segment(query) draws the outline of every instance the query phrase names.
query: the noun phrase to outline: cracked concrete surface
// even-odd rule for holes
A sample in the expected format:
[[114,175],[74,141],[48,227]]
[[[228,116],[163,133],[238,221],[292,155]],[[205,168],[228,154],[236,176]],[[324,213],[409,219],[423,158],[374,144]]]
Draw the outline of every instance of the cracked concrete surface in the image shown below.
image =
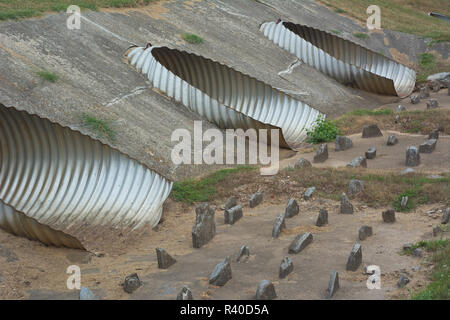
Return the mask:
[[[342,30],[345,36],[364,29],[351,20],[340,16],[311,1],[280,0],[268,6],[261,1],[239,1],[227,2],[215,0],[190,2],[175,0],[155,2],[144,8],[108,9],[98,12],[82,11],[81,30],[67,30],[66,25],[67,14],[63,13],[53,14],[40,18],[0,22],[0,103],[33,113],[92,136],[92,132],[81,125],[79,115],[86,112],[111,121],[118,138],[114,143],[102,138],[102,142],[113,146],[169,179],[176,180],[216,170],[218,166],[174,165],[169,157],[173,144],[169,139],[174,129],[183,128],[193,131],[193,121],[200,118],[151,88],[149,82],[124,62],[123,55],[132,43],[143,45],[150,41],[154,44],[185,50],[211,58],[259,79],[294,96],[332,117],[356,108],[373,108],[396,99],[378,96],[345,87],[304,64],[291,64],[294,57],[276,46],[259,31],[260,23],[280,18],[310,25]],[[395,38],[389,45],[413,60],[427,45],[417,37],[396,32],[386,31],[371,34],[370,40],[356,40],[376,51],[385,49],[384,37]],[[194,33],[204,38],[204,43],[199,45],[188,44],[179,37],[184,32]],[[37,76],[36,72],[45,69],[60,76],[56,83],[47,82]],[[215,127],[211,124],[204,123],[204,127]],[[280,70],[288,70],[279,76]]]

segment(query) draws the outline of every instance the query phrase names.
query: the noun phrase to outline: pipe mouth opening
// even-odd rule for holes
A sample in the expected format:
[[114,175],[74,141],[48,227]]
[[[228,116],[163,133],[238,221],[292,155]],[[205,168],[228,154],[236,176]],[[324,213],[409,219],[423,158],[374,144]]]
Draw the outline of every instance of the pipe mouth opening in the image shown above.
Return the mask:
[[152,47],[148,48],[140,47],[131,51],[128,56],[129,63],[149,79],[153,85],[164,93],[223,129],[278,128],[282,132],[279,146],[293,148],[306,138],[306,129],[310,129],[314,122],[321,113],[317,110],[279,90],[259,80],[225,65],[199,55],[165,47]]
[[280,24],[273,22],[266,23],[260,28],[270,40],[294,54],[305,63],[315,68],[345,85],[349,85],[359,89],[380,94],[397,95],[402,98],[410,95],[414,88],[416,76],[415,71],[379,53],[375,52],[356,43],[325,31],[304,25],[284,21]]
[[[87,238],[94,238],[94,233],[111,230],[111,236],[115,231],[119,237],[120,230],[135,230],[147,224],[154,226],[160,221],[162,205],[171,191],[172,183],[125,154],[88,136],[33,114],[0,104],[0,227],[12,233],[48,244],[76,248],[87,248]],[[95,242],[88,246],[95,247]]]

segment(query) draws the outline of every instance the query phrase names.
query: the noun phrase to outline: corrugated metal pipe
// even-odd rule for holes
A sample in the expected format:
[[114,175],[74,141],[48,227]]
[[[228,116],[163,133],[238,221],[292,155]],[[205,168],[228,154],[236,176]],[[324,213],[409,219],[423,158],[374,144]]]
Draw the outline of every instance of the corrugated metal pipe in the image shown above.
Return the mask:
[[210,59],[187,52],[165,47],[148,46],[146,47],[136,47],[129,51],[128,56],[130,64],[147,77],[154,86],[171,98],[204,117],[222,129],[234,129],[241,128],[245,130],[249,128],[262,129],[281,128],[281,138],[280,145],[294,148],[306,138],[306,129],[311,129],[314,122],[321,113],[303,102],[295,99],[287,94],[273,88],[265,83]]
[[163,203],[169,194],[173,183],[117,150],[78,132],[12,107],[6,107],[0,104],[0,227],[6,231],[51,245],[78,248],[84,248],[75,235],[84,228],[108,228],[134,230],[148,224],[156,226],[161,216]]
[[324,31],[303,25],[280,21],[263,23],[260,28],[265,36],[284,49],[296,55],[301,61],[344,84],[363,90],[375,93],[389,95],[397,95],[402,98],[411,94],[415,85],[416,75],[415,71],[380,54],[363,47],[355,43]]

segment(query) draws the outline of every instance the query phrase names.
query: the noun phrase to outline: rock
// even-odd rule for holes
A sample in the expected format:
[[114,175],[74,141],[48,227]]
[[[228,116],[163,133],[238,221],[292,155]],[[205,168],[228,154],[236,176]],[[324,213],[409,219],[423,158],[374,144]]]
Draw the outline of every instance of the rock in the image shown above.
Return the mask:
[[354,167],[354,168],[358,167],[362,167],[367,168],[367,162],[365,157],[360,156],[355,158],[351,161],[351,162],[347,164],[347,167]]
[[372,147],[367,151],[366,150],[365,155],[366,159],[374,159],[376,156],[376,147]]
[[328,158],[328,148],[326,143],[320,145],[315,154],[313,160],[314,163],[318,163],[325,162]]
[[397,106],[397,111],[400,112],[407,110],[406,109],[404,106],[400,105]]
[[362,249],[360,244],[356,243],[353,247],[352,249],[346,265],[346,270],[352,271],[356,271],[361,264],[362,262]]
[[262,280],[259,284],[257,289],[256,296],[256,300],[272,300],[276,298],[277,297],[274,286],[269,280]]
[[213,271],[210,276],[209,280],[209,284],[217,286],[224,286],[232,277],[231,266],[229,262],[230,258],[227,256],[225,260],[216,265]]
[[401,275],[399,279],[397,284],[399,288],[403,287],[409,283],[409,279],[406,276],[402,275]]
[[396,136],[395,135],[391,135],[388,137],[387,144],[389,146],[390,146],[394,145],[398,143],[398,140]]
[[361,180],[353,179],[349,182],[349,191],[348,191],[350,195],[353,195],[358,193],[362,191],[363,189],[363,183]]
[[231,197],[226,200],[226,201],[224,209],[227,210],[232,208],[236,206],[237,204],[237,198],[234,196]]
[[327,298],[330,300],[339,288],[340,287],[339,283],[339,279],[338,272],[334,270],[333,270],[330,277],[329,285],[327,291]]
[[326,209],[320,209],[318,217],[316,222],[316,226],[320,227],[325,225],[328,224],[328,213]]
[[379,129],[378,125],[374,124],[370,125],[367,125],[363,127],[362,136],[362,138],[369,138],[382,136],[381,130]]
[[352,148],[353,146],[352,140],[350,138],[343,136],[337,136],[335,142],[335,151],[343,151]]
[[400,120],[400,115],[396,114],[398,115],[395,115],[394,119],[394,123],[398,123]]
[[396,221],[395,214],[395,210],[391,209],[385,211],[383,211],[382,214],[383,221],[386,223],[394,223]]
[[444,176],[438,175],[428,175],[427,178],[436,180],[445,178]]
[[299,207],[297,201],[293,198],[291,198],[288,202],[288,203],[285,210],[285,216],[286,218],[290,218],[296,215],[298,215],[299,211]]
[[434,150],[436,146],[437,140],[435,139],[430,139],[426,141],[419,146],[419,153],[432,153]]
[[441,86],[440,82],[436,81],[432,81],[431,84],[432,91],[435,92],[435,93],[440,91]]
[[433,74],[427,77],[427,80],[430,81],[441,81],[447,79],[449,76],[450,78],[450,72],[443,72],[439,73]]
[[202,203],[197,205],[195,209],[196,213],[196,218],[192,231],[193,248],[200,248],[214,238],[216,232],[215,215],[214,210],[210,207],[208,203]]
[[417,248],[413,250],[412,253],[413,256],[420,257],[422,256],[422,250],[418,248]]
[[373,232],[372,228],[371,226],[363,225],[359,230],[359,236],[358,234],[359,240],[365,240],[367,237],[372,236]]
[[280,214],[276,219],[273,227],[272,236],[274,238],[278,238],[281,233],[284,228],[285,230],[285,216],[284,214]]
[[99,298],[89,289],[85,287],[81,287],[79,299],[82,300],[99,300]]
[[312,167],[311,163],[307,160],[303,158],[302,158],[298,160],[295,165],[294,168],[297,169],[309,167]]
[[416,94],[412,95],[411,94],[410,101],[413,104],[418,104],[420,101],[420,96]]
[[293,271],[293,265],[292,261],[289,257],[285,257],[282,261],[280,266],[279,273],[279,278],[282,279],[286,277],[288,275]]
[[177,300],[193,300],[193,298],[191,290],[187,286],[183,286],[177,295]]
[[249,204],[251,209],[259,205],[263,200],[263,193],[261,192],[257,192],[251,196]]
[[316,188],[314,186],[309,188],[305,191],[304,196],[304,200],[309,200],[311,199],[314,192],[315,192]]
[[447,224],[449,222],[450,216],[450,207],[448,208],[446,208],[443,214],[441,222],[443,224]]
[[427,105],[427,109],[431,109],[438,108],[439,106],[439,104],[437,100],[435,99],[429,99],[426,104]]
[[442,233],[443,231],[438,225],[434,225],[432,231],[434,237],[435,237]]
[[420,266],[414,266],[413,265],[412,270],[416,272],[419,271],[420,271]]
[[408,200],[409,199],[408,196],[403,196],[401,202],[401,207],[404,208],[407,206]]
[[224,216],[225,220],[225,224],[229,224],[232,225],[236,222],[243,217],[242,206],[240,205],[238,205],[231,208],[232,209],[225,210]]
[[250,255],[250,251],[249,248],[245,245],[243,245],[240,249],[238,255],[237,262],[246,262],[248,259]]
[[412,245],[411,243],[406,243],[403,245],[403,249],[404,251],[411,250],[413,246]]
[[158,263],[158,268],[162,269],[166,269],[170,267],[172,265],[177,262],[176,259],[175,259],[168,254],[164,249],[160,248],[156,248],[157,259]]
[[399,173],[402,175],[406,175],[415,173],[415,170],[411,168],[407,168],[401,171],[403,172]]
[[411,167],[418,166],[420,163],[420,155],[418,151],[417,147],[413,146],[409,146],[406,151],[406,157],[405,166]]
[[343,214],[353,214],[354,210],[353,206],[345,193],[342,193],[341,198],[340,209],[340,213]]
[[430,131],[428,138],[431,139],[436,139],[436,141],[439,137],[439,129],[434,129],[431,133]]
[[296,237],[290,245],[288,251],[291,254],[296,254],[300,252],[313,241],[313,237],[311,233],[309,232],[306,233],[302,235],[297,235]]
[[428,98],[430,96],[428,87],[422,87],[419,89],[419,93],[420,99]]
[[125,277],[125,282],[124,280],[123,287],[124,291],[131,294],[133,292],[141,286],[142,284],[137,274],[135,273]]

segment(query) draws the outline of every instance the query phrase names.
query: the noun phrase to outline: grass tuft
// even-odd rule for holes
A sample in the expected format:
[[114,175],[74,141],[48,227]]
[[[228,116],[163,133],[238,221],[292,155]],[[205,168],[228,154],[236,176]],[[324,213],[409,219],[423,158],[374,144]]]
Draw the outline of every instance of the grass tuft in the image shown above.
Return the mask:
[[419,291],[412,294],[410,299],[417,300],[450,300],[450,239],[446,238],[446,239],[423,241],[416,243],[411,251],[417,248],[422,248],[429,252],[433,253],[431,260],[434,264],[433,271],[431,275],[431,283]]
[[97,119],[95,116],[84,113],[84,114],[81,115],[81,120],[83,124],[87,127],[100,138],[104,137],[108,139],[112,142],[114,142],[116,137],[116,133],[110,126],[109,122],[104,120]]
[[49,71],[45,70],[40,70],[42,71],[38,71],[37,74],[39,76],[43,79],[53,83],[57,81],[59,77],[55,74]]
[[188,33],[183,33],[181,36],[182,39],[189,43],[194,44],[199,44],[203,43],[203,39],[200,37],[194,34]]
[[358,38],[365,39],[369,38],[369,35],[365,33],[360,33],[356,32],[352,34],[354,35],[354,36]]
[[220,182],[232,175],[236,173],[256,170],[257,168],[253,166],[243,165],[233,168],[219,170],[201,179],[189,179],[174,183],[172,193],[171,191],[171,196],[174,200],[189,203],[209,201],[216,193],[216,189],[215,186]]

